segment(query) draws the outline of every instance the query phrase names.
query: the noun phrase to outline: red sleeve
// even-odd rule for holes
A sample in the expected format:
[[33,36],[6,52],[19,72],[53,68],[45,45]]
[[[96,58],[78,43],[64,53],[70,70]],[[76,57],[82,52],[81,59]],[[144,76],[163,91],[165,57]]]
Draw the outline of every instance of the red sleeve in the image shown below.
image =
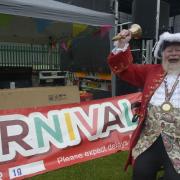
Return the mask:
[[131,64],[133,60],[133,59],[129,46],[128,49],[124,52],[119,53],[115,55],[112,52],[108,57],[108,62],[110,69],[111,67],[112,72],[116,74],[121,72],[128,68],[129,64]]
[[153,65],[151,64],[145,64],[147,65],[141,64],[133,64],[133,58],[129,47],[125,52],[122,52],[115,55],[112,52],[108,57],[108,64],[112,72],[117,75],[120,79],[124,80],[127,82],[140,88],[143,88],[144,86],[147,75],[151,70]]

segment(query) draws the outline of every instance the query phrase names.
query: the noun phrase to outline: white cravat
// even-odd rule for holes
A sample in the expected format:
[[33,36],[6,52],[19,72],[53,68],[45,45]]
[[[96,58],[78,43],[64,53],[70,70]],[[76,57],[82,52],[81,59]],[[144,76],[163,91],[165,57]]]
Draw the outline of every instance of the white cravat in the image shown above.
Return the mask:
[[[165,85],[164,80],[159,87],[154,93],[150,101],[151,104],[156,106],[160,106],[165,100]],[[180,76],[179,78],[179,82],[175,89],[173,94],[170,100],[171,104],[176,108],[180,108]],[[176,79],[177,75],[169,74],[167,75],[166,75],[168,91],[170,91],[170,90],[172,87]]]

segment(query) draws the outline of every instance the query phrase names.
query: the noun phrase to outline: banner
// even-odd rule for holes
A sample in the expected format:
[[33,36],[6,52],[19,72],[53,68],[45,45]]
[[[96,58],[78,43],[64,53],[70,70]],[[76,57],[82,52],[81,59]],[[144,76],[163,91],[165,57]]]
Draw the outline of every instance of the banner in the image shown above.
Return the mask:
[[31,108],[12,110],[0,110],[0,179],[20,179],[29,177],[47,172],[53,170],[104,156],[109,155],[118,151],[124,151],[129,149],[129,142],[133,130],[137,127],[137,123],[131,121],[133,114],[137,112],[140,104],[141,97],[141,93],[128,94],[129,95],[97,100],[73,104],[59,105],[35,108]]

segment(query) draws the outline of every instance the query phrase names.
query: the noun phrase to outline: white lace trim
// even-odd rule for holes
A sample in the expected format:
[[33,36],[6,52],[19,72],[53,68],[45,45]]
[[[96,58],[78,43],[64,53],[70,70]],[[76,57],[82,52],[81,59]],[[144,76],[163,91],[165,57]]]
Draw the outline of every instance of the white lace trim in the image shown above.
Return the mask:
[[[164,101],[165,99],[165,86],[163,81],[160,86],[155,92],[150,101],[151,104],[156,106],[160,106]],[[174,107],[179,108],[180,108],[180,79],[179,77],[179,82],[170,100],[170,101]],[[177,76],[178,75],[171,75],[169,74],[166,76],[168,89],[170,91],[174,83]]]
[[114,43],[115,48],[114,46],[114,50],[113,48],[112,53],[116,55],[117,54],[121,52],[124,52],[128,49],[129,43],[125,44],[126,45],[122,48],[119,48],[118,42],[116,40]]

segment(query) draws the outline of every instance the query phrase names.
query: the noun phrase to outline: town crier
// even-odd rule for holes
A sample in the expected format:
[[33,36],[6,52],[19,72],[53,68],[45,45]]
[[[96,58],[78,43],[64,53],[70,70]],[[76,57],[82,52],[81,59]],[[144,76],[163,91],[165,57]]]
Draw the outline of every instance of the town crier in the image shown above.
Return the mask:
[[129,30],[124,29],[118,34],[121,38],[115,42],[115,47],[109,55],[108,58],[108,64],[113,73],[117,75],[121,79],[141,89],[142,89],[142,99],[139,114],[138,126],[134,132],[131,139],[129,157],[125,168],[131,163],[133,166],[133,180],[155,180],[159,169],[164,168],[164,180],[180,180],[180,33],[173,33],[165,32],[161,34],[154,51],[154,57],[160,59],[161,59],[161,64],[134,64],[129,43],[132,37]]

